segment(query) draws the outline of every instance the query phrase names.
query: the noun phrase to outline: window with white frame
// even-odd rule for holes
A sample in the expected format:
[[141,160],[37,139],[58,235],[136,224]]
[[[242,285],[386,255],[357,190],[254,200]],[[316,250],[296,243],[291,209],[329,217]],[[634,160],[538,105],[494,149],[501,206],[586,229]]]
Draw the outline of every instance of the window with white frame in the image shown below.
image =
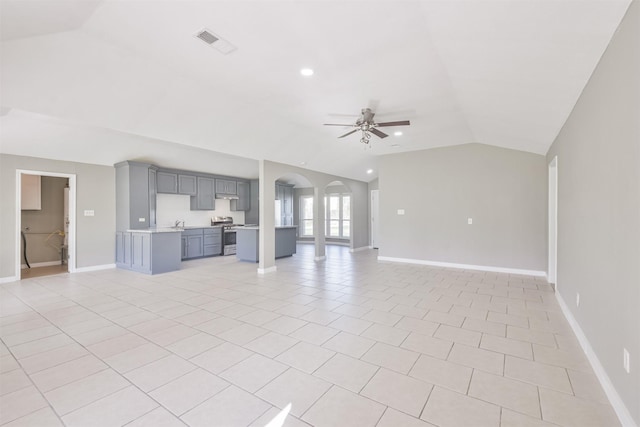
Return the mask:
[[351,196],[343,194],[330,194],[325,196],[326,218],[326,222],[325,233],[326,237],[337,238],[342,238],[346,239],[350,238],[350,233],[351,229],[350,224],[350,220]]
[[300,196],[300,237],[310,237],[314,235],[313,224],[313,196]]

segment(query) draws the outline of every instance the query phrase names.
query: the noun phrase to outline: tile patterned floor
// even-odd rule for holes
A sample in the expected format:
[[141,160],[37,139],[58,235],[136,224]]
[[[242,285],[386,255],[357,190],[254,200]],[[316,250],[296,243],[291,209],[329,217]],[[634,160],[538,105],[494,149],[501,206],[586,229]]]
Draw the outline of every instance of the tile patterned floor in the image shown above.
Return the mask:
[[620,425],[595,376],[561,312],[549,285],[541,278],[377,262],[375,250],[351,254],[345,247],[327,247],[327,261],[313,262],[313,246],[301,245],[297,256],[277,261],[278,272],[258,277],[255,264],[239,263],[230,257],[188,261],[179,272],[152,276],[117,270],[33,278],[0,286],[0,424],[10,426],[264,426],[289,403],[293,404],[285,426],[587,426]]

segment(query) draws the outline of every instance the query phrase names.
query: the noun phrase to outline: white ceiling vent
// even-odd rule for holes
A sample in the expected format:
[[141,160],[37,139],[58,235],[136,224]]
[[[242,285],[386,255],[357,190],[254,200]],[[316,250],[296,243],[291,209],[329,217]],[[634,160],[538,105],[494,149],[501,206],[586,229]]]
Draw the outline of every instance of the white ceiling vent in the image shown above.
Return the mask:
[[214,33],[207,29],[202,29],[204,30],[199,31],[195,36],[210,46],[213,47],[219,51],[224,54],[228,54],[236,49],[236,47],[230,43]]

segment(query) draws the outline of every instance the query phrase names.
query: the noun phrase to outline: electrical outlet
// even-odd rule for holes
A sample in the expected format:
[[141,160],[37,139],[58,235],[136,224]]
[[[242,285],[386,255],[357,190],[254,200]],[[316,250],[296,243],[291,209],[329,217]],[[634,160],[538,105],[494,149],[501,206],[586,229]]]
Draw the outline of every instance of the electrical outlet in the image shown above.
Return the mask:
[[93,210],[84,210],[84,216],[87,217],[91,216],[95,216],[95,211]]
[[627,349],[625,348],[623,348],[623,366],[626,372],[629,373],[630,373],[630,355]]
[[403,209],[398,209],[397,212],[398,215],[405,215],[405,210]]
[[577,293],[576,296],[576,306],[579,307],[580,303],[580,293]]

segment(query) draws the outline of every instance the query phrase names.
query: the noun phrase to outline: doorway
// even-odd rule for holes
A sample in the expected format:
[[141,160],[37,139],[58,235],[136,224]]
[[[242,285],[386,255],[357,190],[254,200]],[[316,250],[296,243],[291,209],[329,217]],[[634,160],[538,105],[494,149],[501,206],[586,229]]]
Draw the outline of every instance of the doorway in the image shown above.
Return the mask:
[[371,245],[373,249],[378,249],[379,231],[379,190],[371,190],[371,226],[370,224],[371,231]]
[[548,210],[548,214],[549,218],[548,223],[548,275],[547,279],[549,283],[553,284],[557,292],[557,240],[558,202],[558,179],[557,156],[549,163],[548,174]]
[[[19,278],[27,278],[69,272],[75,272],[76,268],[75,252],[76,246],[75,234],[76,230],[75,210],[76,206],[76,174],[57,173],[44,171],[24,170],[16,170],[16,235],[15,239],[16,255],[15,275]],[[25,210],[26,216],[23,216],[23,186],[26,191],[32,185],[37,188],[32,188],[36,205],[28,207],[28,199],[24,200],[26,209],[31,207],[31,211]],[[28,249],[29,241],[34,245],[31,249],[44,250],[45,255],[38,254],[35,258],[31,258],[31,268],[23,250],[25,243]],[[33,214],[44,207],[48,209],[51,204],[55,205],[53,211],[60,210],[57,218],[52,220],[46,211],[41,215]],[[51,190],[49,185],[41,186],[43,180],[52,185],[56,185],[61,189],[60,194],[47,194],[39,192]],[[44,202],[42,206],[37,206],[38,201]],[[44,256],[44,261],[37,257]]]

